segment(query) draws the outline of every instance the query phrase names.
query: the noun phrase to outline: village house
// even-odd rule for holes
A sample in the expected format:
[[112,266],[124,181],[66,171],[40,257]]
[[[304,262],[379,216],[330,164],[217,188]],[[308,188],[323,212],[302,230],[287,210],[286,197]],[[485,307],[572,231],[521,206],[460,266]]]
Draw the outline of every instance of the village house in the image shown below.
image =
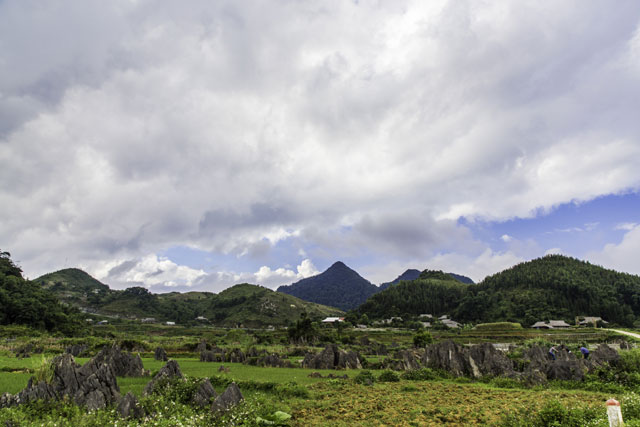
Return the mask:
[[324,319],[320,322],[326,324],[340,322],[344,322],[344,317],[328,317]]
[[547,322],[540,321],[531,326],[532,328],[541,329],[563,329],[570,328],[571,326],[563,320],[550,320],[547,324]]
[[605,324],[609,323],[600,317],[590,317],[588,316],[583,318],[583,320],[580,320],[576,323],[580,326],[589,326],[596,327],[598,322]]

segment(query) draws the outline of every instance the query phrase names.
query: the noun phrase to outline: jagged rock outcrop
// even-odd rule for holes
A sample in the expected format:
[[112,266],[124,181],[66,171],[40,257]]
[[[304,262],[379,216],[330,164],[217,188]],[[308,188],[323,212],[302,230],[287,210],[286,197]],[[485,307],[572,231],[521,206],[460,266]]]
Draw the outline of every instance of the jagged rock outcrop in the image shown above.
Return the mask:
[[211,398],[217,398],[218,396],[213,387],[209,379],[207,378],[202,380],[192,398],[192,403],[197,406],[202,407],[207,407],[211,402]]
[[252,366],[271,367],[286,367],[290,368],[295,366],[288,360],[284,360],[280,358],[280,356],[274,353],[275,354],[266,354],[260,357],[252,357],[247,359],[244,363]]
[[160,361],[164,361],[165,363],[168,359],[166,351],[161,347],[157,347],[154,353],[154,359]]
[[158,383],[164,380],[169,380],[175,378],[184,379],[184,376],[181,371],[178,364],[175,360],[171,360],[165,364],[145,387],[143,391],[143,395],[149,395],[153,393],[154,389]]
[[386,369],[399,370],[410,370],[419,369],[421,365],[420,361],[424,354],[424,350],[399,350],[394,353],[393,358],[385,358],[381,365]]
[[472,376],[472,370],[469,365],[466,355],[464,353],[464,348],[452,341],[446,341],[439,343],[430,345],[426,347],[422,362],[427,367],[434,369],[441,369],[451,373],[456,376]]
[[610,347],[606,344],[600,344],[590,355],[589,359],[593,364],[601,365],[605,363],[609,363],[610,365],[614,365],[618,363],[620,359],[618,352]]
[[77,365],[71,354],[64,354],[52,360],[52,378],[48,381],[37,381],[32,377],[29,381],[27,387],[16,395],[3,395],[0,401],[0,407],[7,406],[12,406],[37,400],[57,400],[68,398],[77,404],[86,406],[90,410],[101,409],[116,402],[120,399],[120,395],[115,373],[111,365],[104,363],[96,363],[94,359],[81,366]]
[[200,361],[203,362],[224,362],[225,360],[224,353],[214,353],[216,352],[209,350],[204,351],[200,352]]
[[117,407],[117,411],[121,417],[125,418],[129,418],[142,419],[145,415],[144,408],[140,405],[138,400],[135,395],[129,392],[120,400]]
[[200,342],[196,347],[196,352],[200,352],[207,351],[209,347],[208,346],[207,341],[203,338]]
[[84,353],[88,350],[88,346],[85,344],[76,344],[70,346],[65,349],[65,353],[68,353],[74,356],[74,357],[78,357]]
[[512,362],[501,352],[495,349],[492,345],[488,343],[472,346],[470,348],[464,347],[452,341],[447,341],[431,345],[426,348],[422,361],[423,365],[430,368],[446,370],[456,376],[466,376],[477,378],[484,376],[511,376],[515,375]]
[[328,344],[324,350],[317,354],[307,354],[302,363],[302,368],[319,369],[362,369],[362,366],[357,354],[351,351],[347,352],[338,348],[336,344]]
[[469,347],[469,361],[474,377],[487,376],[514,376],[515,374],[512,361],[490,343],[476,345]]
[[246,360],[246,356],[245,355],[240,349],[236,348],[235,348],[225,354],[225,360],[226,362],[235,363],[242,363]]
[[149,375],[149,371],[145,370],[143,366],[142,361],[139,355],[134,356],[130,353],[122,351],[119,346],[113,345],[115,346],[105,346],[92,360],[93,363],[100,364],[107,364],[111,366],[117,376],[122,376],[137,377]]
[[211,407],[211,411],[215,413],[223,412],[238,404],[244,399],[242,393],[235,382],[230,384],[224,392],[215,399]]

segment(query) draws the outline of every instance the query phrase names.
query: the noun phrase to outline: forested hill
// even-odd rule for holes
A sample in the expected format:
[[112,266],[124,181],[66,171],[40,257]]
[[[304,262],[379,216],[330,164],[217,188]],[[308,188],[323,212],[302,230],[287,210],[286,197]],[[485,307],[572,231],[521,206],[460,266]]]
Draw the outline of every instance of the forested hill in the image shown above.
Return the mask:
[[573,323],[576,316],[599,316],[608,321],[625,326],[632,326],[636,320],[640,320],[640,277],[603,268],[580,260],[558,255],[551,255],[520,264],[486,278],[478,285],[466,285],[454,280],[443,272],[424,272],[421,277],[411,282],[403,282],[373,296],[356,311],[361,314],[366,314],[371,319],[387,318],[391,316],[416,316],[423,313],[437,315],[447,314],[459,321],[476,323],[481,322],[512,321],[528,326],[540,320],[561,319]]
[[511,268],[486,278],[479,284],[469,288],[455,313],[461,321],[490,321],[499,320],[518,321],[528,325],[540,320],[552,319],[565,319],[570,322],[577,316],[599,316],[608,321],[627,326],[632,326],[636,319],[640,319],[640,277],[607,269],[576,259],[559,255],[551,255],[520,264]]
[[384,290],[372,296],[363,304],[357,310],[360,315],[365,314],[372,320],[377,319],[389,318],[393,316],[412,317],[422,314],[451,314],[457,307],[470,285],[463,283],[443,272],[424,271],[417,280],[409,281],[403,281]]
[[[434,271],[428,270],[421,271],[414,269],[407,269],[403,274],[399,276],[391,282],[382,283],[379,287],[379,291],[382,291],[393,285],[397,284],[403,281],[412,281],[417,279],[421,277],[424,278],[429,278],[426,276]],[[453,273],[443,273],[447,276],[441,276],[440,278],[444,280],[448,280],[452,278],[460,282],[468,284],[474,284],[473,280],[466,276],[460,275]]]
[[[284,326],[299,319],[302,312],[314,319],[344,314],[341,310],[304,301],[292,296],[281,294],[260,286],[248,284],[236,285],[218,294],[207,292],[197,292],[154,294],[141,287],[134,287],[123,290],[113,290],[80,269],[64,269],[35,279],[43,291],[51,292],[66,303],[92,313],[138,319],[153,318],[157,321],[171,321],[183,324],[205,323],[221,326],[233,326],[242,325],[248,327]],[[199,316],[207,320],[196,320]]]
[[339,308],[345,310],[354,309],[364,302],[370,296],[379,291],[378,287],[372,284],[342,262],[338,261],[321,274],[303,279],[291,285],[278,287],[277,291],[298,297],[303,300]]
[[83,319],[79,311],[71,307],[61,304],[53,293],[41,287],[36,283],[23,278],[21,269],[13,263],[8,252],[0,252],[0,325],[8,325],[12,324],[25,325],[35,328],[64,333],[66,335],[73,335],[81,332],[85,327]]

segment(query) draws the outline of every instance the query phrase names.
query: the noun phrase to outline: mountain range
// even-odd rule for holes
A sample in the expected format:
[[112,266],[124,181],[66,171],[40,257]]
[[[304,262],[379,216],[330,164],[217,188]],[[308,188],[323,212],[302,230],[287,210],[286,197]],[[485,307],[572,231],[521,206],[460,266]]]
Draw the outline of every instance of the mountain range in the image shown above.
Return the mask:
[[284,326],[300,318],[303,313],[317,320],[326,316],[342,316],[344,310],[351,310],[372,320],[397,316],[411,318],[426,313],[436,315],[447,314],[462,322],[485,322],[508,321],[529,325],[541,320],[560,319],[571,321],[577,316],[597,316],[616,324],[630,327],[640,323],[640,277],[607,269],[565,256],[551,255],[522,263],[488,277],[478,284],[463,276],[432,270],[407,270],[395,280],[378,288],[340,261],[322,273],[279,288],[277,292],[259,286],[247,284],[236,285],[218,294],[199,292],[152,294],[146,288],[135,287],[124,290],[113,290],[81,270],[67,269],[45,275],[31,282],[67,305],[89,312],[138,318],[151,317],[183,323],[194,323],[196,318],[205,317],[213,324],[224,326],[244,325],[249,327]]
[[341,310],[301,300],[292,296],[282,294],[260,286],[248,284],[237,284],[217,294],[206,292],[197,292],[153,294],[143,287],[134,287],[123,290],[113,290],[81,270],[71,268],[43,275],[33,281],[56,296],[60,301],[90,313],[139,319],[153,318],[159,321],[170,321],[186,324],[198,322],[197,317],[204,318],[202,321],[220,326],[236,326],[240,325],[248,327],[285,326],[298,319],[303,313],[313,319],[344,315]]

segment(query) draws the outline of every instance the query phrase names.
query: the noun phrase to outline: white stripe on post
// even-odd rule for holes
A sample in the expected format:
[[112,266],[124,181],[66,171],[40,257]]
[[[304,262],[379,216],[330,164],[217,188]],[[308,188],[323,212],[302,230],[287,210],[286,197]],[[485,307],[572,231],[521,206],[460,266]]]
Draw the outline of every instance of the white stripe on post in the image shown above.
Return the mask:
[[609,422],[609,427],[623,427],[623,421],[622,417],[620,404],[617,400],[613,399],[609,399],[606,403],[607,407],[607,411]]

